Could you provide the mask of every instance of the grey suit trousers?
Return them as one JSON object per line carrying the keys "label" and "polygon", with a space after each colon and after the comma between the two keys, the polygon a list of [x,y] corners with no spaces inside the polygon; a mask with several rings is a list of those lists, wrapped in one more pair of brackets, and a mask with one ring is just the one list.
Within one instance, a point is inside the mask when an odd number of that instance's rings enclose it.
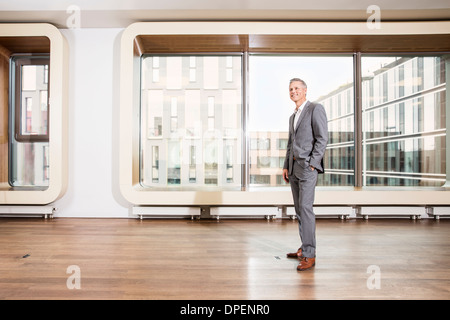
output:
{"label": "grey suit trousers", "polygon": [[296,160],[294,163],[292,173],[289,177],[289,180],[293,196],[295,210],[298,222],[300,238],[302,243],[301,247],[303,256],[310,258],[315,257],[316,252],[315,223],[315,215],[313,211],[313,206],[318,173],[316,169],[312,170],[306,161]]}
{"label": "grey suit trousers", "polygon": [[[308,101],[301,112],[298,122],[294,129],[294,115],[291,116],[289,122],[289,138],[284,166],[283,169],[287,169],[293,197],[295,209],[298,220],[300,236],[302,243],[302,255],[309,258],[314,258],[316,253],[315,224],[315,216],[313,208],[315,189],[319,172],[324,173],[323,158],[328,140],[328,133],[326,112],[322,105],[314,103]],[[315,168],[313,171],[311,165]]]}

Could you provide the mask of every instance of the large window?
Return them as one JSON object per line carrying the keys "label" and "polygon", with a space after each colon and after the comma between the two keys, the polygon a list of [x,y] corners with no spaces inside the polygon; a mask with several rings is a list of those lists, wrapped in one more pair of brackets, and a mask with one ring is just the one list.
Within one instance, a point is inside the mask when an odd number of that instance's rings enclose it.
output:
{"label": "large window", "polygon": [[321,103],[325,108],[328,120],[329,140],[325,157],[325,174],[319,176],[318,186],[355,186],[358,178],[362,186],[442,186],[446,179],[446,82],[445,59],[440,56],[374,56],[354,54],[324,55],[307,55],[257,54],[248,53],[221,55],[143,55],[141,90],[140,182],[144,187],[180,190],[196,190],[200,188],[207,190],[239,190],[254,187],[286,187],[282,173],[288,138],[288,120],[295,107],[288,94],[289,79],[296,77],[304,79],[308,86],[307,99]]}
{"label": "large window", "polygon": [[242,55],[234,55],[156,56],[151,55],[142,57],[141,111],[141,185],[148,187],[195,189],[206,187],[240,188],[242,184],[242,152],[243,148],[242,115]]}
{"label": "large window", "polygon": [[362,77],[363,139],[363,183],[367,186],[442,186],[446,179],[446,159],[445,155],[446,143],[446,128],[445,124],[446,106],[445,60],[439,56],[363,56],[361,61]]}
{"label": "large window", "polygon": [[[286,182],[281,178],[288,137],[288,119],[296,107],[289,97],[289,80],[295,77],[303,79],[308,85],[307,99],[321,103],[325,107],[328,119],[329,139],[328,148],[324,159],[326,174],[319,177],[318,185],[349,186],[354,185],[354,101],[353,78],[353,55],[335,56],[294,56],[272,55],[250,55],[249,62],[249,85],[250,89],[249,108],[249,132],[251,137],[250,160],[251,186],[286,186]],[[271,165],[261,165],[265,162]]]}

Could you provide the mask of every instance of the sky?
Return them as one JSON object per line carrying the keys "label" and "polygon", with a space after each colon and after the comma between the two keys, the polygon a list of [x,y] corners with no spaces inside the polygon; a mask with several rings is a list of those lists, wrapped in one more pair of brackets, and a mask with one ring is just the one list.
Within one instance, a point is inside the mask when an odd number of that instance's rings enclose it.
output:
{"label": "sky", "polygon": [[288,120],[295,108],[295,104],[289,99],[289,80],[295,77],[303,79],[308,85],[307,98],[311,101],[316,101],[319,97],[327,94],[345,84],[353,82],[353,57],[349,56],[317,56],[313,57],[303,56],[287,56],[283,57],[277,56],[251,56],[249,63],[249,107],[249,127],[250,131],[288,131]]}

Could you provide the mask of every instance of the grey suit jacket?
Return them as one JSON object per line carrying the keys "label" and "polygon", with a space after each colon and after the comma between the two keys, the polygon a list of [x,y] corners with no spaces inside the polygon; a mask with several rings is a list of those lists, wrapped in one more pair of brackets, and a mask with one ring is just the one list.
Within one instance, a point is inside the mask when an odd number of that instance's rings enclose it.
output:
{"label": "grey suit jacket", "polygon": [[319,173],[324,173],[324,168],[323,159],[328,140],[328,130],[326,113],[324,107],[320,104],[308,101],[301,112],[296,128],[294,128],[294,123],[295,113],[289,118],[289,137],[284,165],[284,169],[288,169],[289,175],[292,175],[294,157],[301,166],[312,166],[316,168]]}

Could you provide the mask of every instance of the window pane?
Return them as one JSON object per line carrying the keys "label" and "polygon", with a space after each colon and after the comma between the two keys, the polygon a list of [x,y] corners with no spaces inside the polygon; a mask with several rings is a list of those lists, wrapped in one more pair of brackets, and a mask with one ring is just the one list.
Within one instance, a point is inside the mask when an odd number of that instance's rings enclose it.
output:
{"label": "window pane", "polygon": [[14,144],[14,148],[12,150],[14,164],[12,162],[10,182],[13,187],[47,187],[49,183],[49,167],[48,150],[49,148],[48,143],[41,143],[38,142],[34,143],[20,143]]}
{"label": "window pane", "polygon": [[445,61],[441,56],[368,57],[363,56],[361,61],[363,76],[362,88],[363,124],[363,150],[364,154],[363,183],[368,186],[442,186],[445,182],[446,162],[445,151],[446,147],[445,106],[446,93],[445,74]]}
{"label": "window pane", "polygon": [[20,135],[47,135],[48,131],[47,125],[48,123],[48,98],[47,100],[48,84],[46,81],[48,78],[48,69],[46,65],[22,65],[21,80],[22,84],[21,97],[22,104],[20,114],[21,118],[20,131]]}
{"label": "window pane", "polygon": [[9,182],[12,187],[49,187],[49,150],[48,135],[49,131],[48,124],[49,108],[48,104],[49,70],[49,58],[37,56],[33,57],[16,55],[11,58],[11,64],[15,68],[11,68],[10,109],[9,115],[10,119],[9,148],[10,157],[9,166]]}
{"label": "window pane", "polygon": [[[185,189],[205,188],[213,190],[226,188],[237,189],[242,186],[242,69],[242,55],[214,56],[149,56],[142,58],[141,121],[141,184],[145,187],[151,187]],[[158,70],[158,82],[154,76],[154,70]],[[156,166],[155,157],[156,149],[158,162]]]}
{"label": "window pane", "polygon": [[321,103],[325,108],[328,119],[329,141],[324,161],[326,173],[319,176],[318,185],[345,186],[354,185],[354,101],[353,78],[353,56],[277,56],[251,55],[249,65],[250,103],[249,107],[250,161],[250,184],[257,185],[287,186],[282,177],[282,164],[278,166],[273,165],[273,159],[285,159],[288,134],[288,120],[296,107],[289,97],[289,80],[295,77],[303,79],[308,84],[307,99]]}

